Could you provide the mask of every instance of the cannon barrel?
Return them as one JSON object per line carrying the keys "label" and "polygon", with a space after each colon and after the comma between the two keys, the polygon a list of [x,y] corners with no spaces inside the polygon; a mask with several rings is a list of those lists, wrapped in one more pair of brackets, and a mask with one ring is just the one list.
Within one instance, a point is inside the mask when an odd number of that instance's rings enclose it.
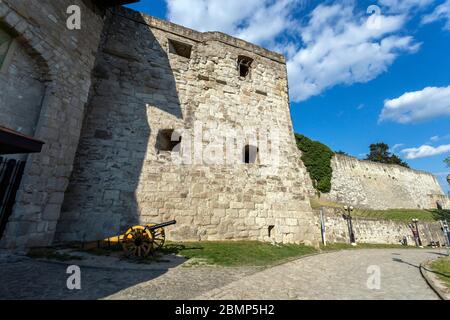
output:
{"label": "cannon barrel", "polygon": [[170,225],[176,224],[176,220],[172,220],[172,221],[165,222],[151,226],[146,227],[150,230],[155,230],[161,228],[163,228]]}

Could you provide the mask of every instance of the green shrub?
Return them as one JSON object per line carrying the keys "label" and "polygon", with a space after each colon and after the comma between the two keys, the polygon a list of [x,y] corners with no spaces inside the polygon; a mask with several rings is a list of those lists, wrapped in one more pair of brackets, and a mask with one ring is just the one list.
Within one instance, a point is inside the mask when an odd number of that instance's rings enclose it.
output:
{"label": "green shrub", "polygon": [[302,160],[308,171],[316,189],[322,192],[329,192],[331,189],[331,180],[332,176],[331,159],[334,153],[330,148],[320,142],[314,141],[300,134],[295,134],[296,142],[298,147],[302,152]]}

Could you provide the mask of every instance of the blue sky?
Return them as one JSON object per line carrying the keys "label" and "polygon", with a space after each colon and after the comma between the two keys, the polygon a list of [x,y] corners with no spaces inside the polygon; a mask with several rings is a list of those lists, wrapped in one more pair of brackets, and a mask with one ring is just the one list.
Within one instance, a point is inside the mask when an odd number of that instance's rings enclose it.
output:
{"label": "blue sky", "polygon": [[376,1],[246,0],[142,0],[128,7],[201,31],[222,31],[282,53],[287,56],[291,102],[291,111],[295,131],[326,144],[335,150],[342,150],[356,157],[363,158],[370,143],[385,142],[413,168],[435,173],[446,192],[450,189],[444,178],[450,171],[442,161],[450,152],[450,0],[380,0]]}

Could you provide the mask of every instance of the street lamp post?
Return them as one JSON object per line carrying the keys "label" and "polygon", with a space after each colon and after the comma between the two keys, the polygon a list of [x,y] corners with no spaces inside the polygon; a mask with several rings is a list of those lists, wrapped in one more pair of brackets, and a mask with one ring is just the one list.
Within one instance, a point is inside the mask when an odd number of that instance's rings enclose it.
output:
{"label": "street lamp post", "polygon": [[355,209],[351,206],[344,206],[344,217],[347,221],[349,233],[350,241],[351,245],[355,246],[356,244],[355,236],[354,234],[352,222],[352,219],[351,212]]}
{"label": "street lamp post", "polygon": [[[446,178],[447,181],[450,186],[450,174],[448,174]],[[449,194],[450,196],[450,192],[449,190]]]}
{"label": "street lamp post", "polygon": [[414,218],[412,221],[414,225],[413,232],[414,236],[417,240],[419,247],[422,247],[422,242],[420,236],[418,225],[418,219]]}

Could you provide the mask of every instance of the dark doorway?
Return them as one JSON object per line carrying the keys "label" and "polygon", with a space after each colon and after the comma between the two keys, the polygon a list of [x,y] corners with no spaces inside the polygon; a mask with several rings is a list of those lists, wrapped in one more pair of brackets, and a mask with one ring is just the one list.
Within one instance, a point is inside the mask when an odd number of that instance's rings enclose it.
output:
{"label": "dark doorway", "polygon": [[24,171],[25,165],[25,161],[20,161],[13,159],[7,159],[0,156],[0,239],[3,234],[7,224],[8,220],[12,213],[12,211],[15,201],[17,191],[20,185],[21,179]]}

